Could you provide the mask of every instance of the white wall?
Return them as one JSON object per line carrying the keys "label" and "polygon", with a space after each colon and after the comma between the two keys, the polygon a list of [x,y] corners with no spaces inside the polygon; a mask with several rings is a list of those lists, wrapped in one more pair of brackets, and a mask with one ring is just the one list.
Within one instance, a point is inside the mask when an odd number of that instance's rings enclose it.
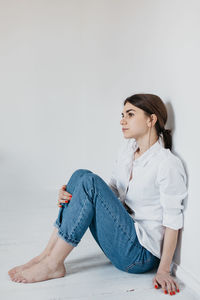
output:
{"label": "white wall", "polygon": [[[41,0],[0,0],[0,96],[1,106],[0,127],[1,133],[0,156],[1,193],[8,193],[12,189],[19,193],[23,191],[28,193],[33,190],[56,190],[66,183],[73,171],[79,168],[88,168],[108,180],[116,150],[123,136],[119,122],[124,98],[136,92],[154,93],[160,96],[166,104],[170,115],[166,128],[173,128],[174,152],[182,159],[188,175],[189,197],[185,202],[184,223],[175,257],[175,262],[193,278],[199,278],[200,263],[199,258],[200,249],[199,236],[199,212],[200,208],[198,191],[199,143],[197,135],[199,109],[199,77],[200,61],[199,57],[200,35],[199,31],[200,25],[200,0],[171,0],[167,1],[157,0],[87,0],[67,1],[57,0],[53,1]],[[7,204],[2,197],[1,206],[5,208]],[[15,200],[11,198],[9,204]]]}

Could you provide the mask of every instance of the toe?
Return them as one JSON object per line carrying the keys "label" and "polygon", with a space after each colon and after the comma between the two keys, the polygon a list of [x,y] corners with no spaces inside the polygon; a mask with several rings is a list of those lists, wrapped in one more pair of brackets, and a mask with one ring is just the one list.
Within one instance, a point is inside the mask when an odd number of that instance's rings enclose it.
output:
{"label": "toe", "polygon": [[25,280],[24,276],[22,275],[22,271],[21,273],[19,273],[18,279],[20,283],[22,280]]}
{"label": "toe", "polygon": [[17,272],[16,274],[12,274],[12,276],[11,276],[13,280],[17,279]]}
{"label": "toe", "polygon": [[26,279],[24,279],[20,282],[24,283],[27,283]]}
{"label": "toe", "polygon": [[8,273],[10,276],[15,274],[17,272],[14,270],[12,271],[11,271]]}
{"label": "toe", "polygon": [[12,277],[13,281],[15,281],[16,282],[19,278],[19,274],[17,272],[15,275],[14,273]]}
{"label": "toe", "polygon": [[17,278],[13,278],[12,281],[17,282]]}
{"label": "toe", "polygon": [[14,275],[14,281],[16,282],[20,282],[25,279],[19,272],[18,275],[17,273],[15,277]]}
{"label": "toe", "polygon": [[16,272],[17,268],[18,267],[15,267],[11,269],[7,272],[11,273]]}

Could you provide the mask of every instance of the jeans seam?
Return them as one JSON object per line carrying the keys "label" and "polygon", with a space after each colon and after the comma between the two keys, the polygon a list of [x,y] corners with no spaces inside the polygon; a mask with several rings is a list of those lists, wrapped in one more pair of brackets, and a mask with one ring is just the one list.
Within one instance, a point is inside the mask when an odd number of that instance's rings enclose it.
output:
{"label": "jeans seam", "polygon": [[127,272],[131,267],[133,267],[135,265],[145,265],[147,263],[152,261],[151,257],[150,259],[149,259],[143,263],[138,261],[139,262],[136,261],[128,266],[126,269]]}
{"label": "jeans seam", "polygon": [[[68,235],[67,235],[60,229],[61,225],[61,223],[60,222],[56,220],[54,224],[54,226],[58,228],[59,230],[60,228],[59,232],[66,240],[67,242],[67,240],[72,243],[77,245],[80,241],[79,239],[79,241],[75,239],[72,239],[72,236],[76,229],[79,225],[83,217],[84,213],[83,213],[85,209],[87,200],[85,197],[85,202],[84,200],[83,205],[79,214],[79,216],[74,225],[72,229],[71,228],[71,233]],[[64,209],[64,208],[65,207],[61,208]]]}
{"label": "jeans seam", "polygon": [[75,223],[73,228],[72,229],[70,235],[69,233],[69,237],[71,237],[75,230],[77,228],[81,221],[83,216],[83,213],[85,209],[86,203],[86,199],[83,204],[82,208],[79,215],[79,218],[78,218],[76,223]]}
{"label": "jeans seam", "polygon": [[[113,216],[108,207],[107,205],[106,207],[104,200],[103,202],[103,198],[100,192],[99,191],[100,198],[103,205],[107,210],[112,217],[114,221],[118,220],[114,217],[116,216]],[[115,222],[117,225],[128,238],[128,240],[129,240],[133,241],[132,240],[127,234],[125,230],[124,232],[124,228],[117,222]],[[135,245],[136,247],[138,246],[136,245]]]}

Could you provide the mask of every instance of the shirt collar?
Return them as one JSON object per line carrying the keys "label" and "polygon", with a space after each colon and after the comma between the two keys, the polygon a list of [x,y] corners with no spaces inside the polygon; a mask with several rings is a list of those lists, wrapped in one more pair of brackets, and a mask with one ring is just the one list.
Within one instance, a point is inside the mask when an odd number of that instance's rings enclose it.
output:
{"label": "shirt collar", "polygon": [[[136,165],[140,165],[144,166],[150,159],[153,156],[162,148],[164,148],[164,144],[162,136],[160,136],[156,143],[155,143],[139,157],[137,159],[133,160],[133,164]],[[131,139],[131,146],[133,153],[137,150],[138,146],[138,145],[135,139]]]}

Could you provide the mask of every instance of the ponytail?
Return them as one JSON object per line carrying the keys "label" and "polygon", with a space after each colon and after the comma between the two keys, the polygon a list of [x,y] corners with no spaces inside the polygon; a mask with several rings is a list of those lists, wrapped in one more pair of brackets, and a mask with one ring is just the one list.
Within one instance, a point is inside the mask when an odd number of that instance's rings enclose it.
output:
{"label": "ponytail", "polygon": [[172,145],[172,138],[171,131],[172,130],[168,129],[163,128],[161,132],[162,132],[163,136],[164,144],[165,148],[169,148],[171,151]]}

